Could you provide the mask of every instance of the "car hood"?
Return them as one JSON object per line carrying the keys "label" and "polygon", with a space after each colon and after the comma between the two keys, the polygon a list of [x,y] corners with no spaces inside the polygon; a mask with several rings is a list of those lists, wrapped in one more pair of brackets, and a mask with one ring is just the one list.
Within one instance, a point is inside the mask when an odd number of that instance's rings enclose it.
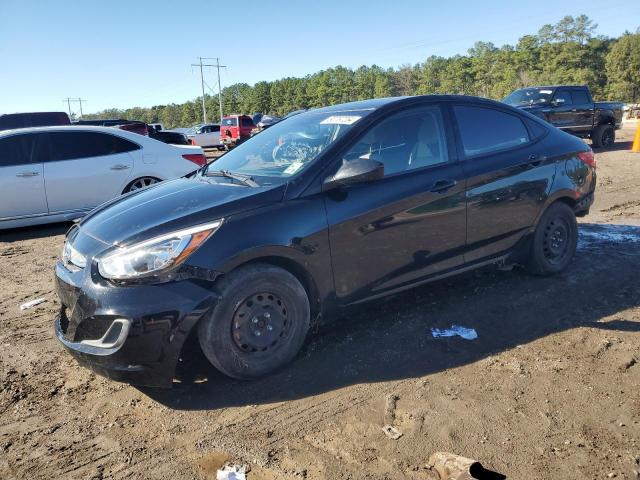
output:
{"label": "car hood", "polygon": [[111,245],[127,245],[183,228],[209,222],[232,215],[239,212],[256,208],[281,200],[285,189],[285,185],[253,187],[227,183],[218,183],[212,179],[196,175],[189,178],[184,178],[163,182],[149,188],[117,198],[98,207],[88,214],[80,223],[80,228],[83,232],[104,243]]}

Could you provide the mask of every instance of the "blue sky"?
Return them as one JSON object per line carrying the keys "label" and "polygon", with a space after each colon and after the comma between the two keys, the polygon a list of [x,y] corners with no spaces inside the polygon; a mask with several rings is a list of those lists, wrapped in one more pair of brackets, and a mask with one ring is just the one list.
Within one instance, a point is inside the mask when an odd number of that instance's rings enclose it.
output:
{"label": "blue sky", "polygon": [[[336,65],[353,66],[376,64],[387,67],[420,62],[432,54],[446,56],[465,52],[477,40],[491,41],[498,45],[516,42],[522,35],[536,32],[541,25],[555,22],[565,15],[587,14],[599,25],[597,33],[614,37],[626,30],[635,31],[640,25],[640,0],[538,0],[534,2],[456,0],[450,1],[410,0],[245,0],[241,2],[116,0],[0,0],[0,113],[67,109],[61,100],[67,96],[85,98],[84,113],[111,107],[149,106],[193,99],[200,94],[199,70],[190,66],[199,56],[219,58],[229,68],[222,71],[223,86],[238,82],[252,83],[290,76],[300,76]],[[216,90],[215,70],[207,68],[204,80]]]}

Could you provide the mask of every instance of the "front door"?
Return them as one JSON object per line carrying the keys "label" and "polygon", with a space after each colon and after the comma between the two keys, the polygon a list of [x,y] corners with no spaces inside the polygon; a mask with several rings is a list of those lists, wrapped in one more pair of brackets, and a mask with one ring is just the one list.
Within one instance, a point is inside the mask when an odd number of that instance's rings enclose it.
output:
{"label": "front door", "polygon": [[44,163],[44,174],[46,181],[46,192],[50,213],[58,213],[88,210],[122,193],[123,189],[133,170],[133,154],[140,155],[139,146],[134,143],[120,137],[106,133],[78,130],[77,132],[65,131],[53,131],[49,133],[49,143],[50,147],[47,159]]}
{"label": "front door", "polygon": [[39,134],[17,134],[0,138],[0,221],[18,217],[46,215],[48,211],[45,192],[43,169],[43,164],[33,157],[39,139]]}
{"label": "front door", "polygon": [[570,91],[567,89],[558,89],[555,93],[552,101],[554,104],[551,108],[549,116],[549,121],[555,126],[564,130],[571,132],[576,129],[577,116]]}
{"label": "front door", "polygon": [[344,161],[364,156],[381,161],[385,168],[385,177],[377,181],[355,185],[326,193],[326,205],[336,293],[342,303],[346,304],[406,287],[434,274],[461,264],[465,240],[466,218],[464,195],[465,185],[462,169],[456,159],[448,137],[444,113],[439,106],[422,106],[395,113],[370,128],[355,144],[344,157]]}

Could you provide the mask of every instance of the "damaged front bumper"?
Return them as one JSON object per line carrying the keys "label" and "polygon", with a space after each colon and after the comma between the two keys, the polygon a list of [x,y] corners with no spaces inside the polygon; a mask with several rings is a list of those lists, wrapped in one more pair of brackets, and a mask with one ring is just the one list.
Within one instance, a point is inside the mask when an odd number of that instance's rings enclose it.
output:
{"label": "damaged front bumper", "polygon": [[211,287],[211,283],[195,280],[183,280],[157,284],[135,285],[112,285],[97,280],[91,272],[68,270],[61,262],[55,266],[55,286],[62,305],[54,323],[55,334],[64,347],[76,358],[79,363],[108,378],[142,386],[171,387],[176,365],[185,341],[194,326],[217,303],[217,297]]}

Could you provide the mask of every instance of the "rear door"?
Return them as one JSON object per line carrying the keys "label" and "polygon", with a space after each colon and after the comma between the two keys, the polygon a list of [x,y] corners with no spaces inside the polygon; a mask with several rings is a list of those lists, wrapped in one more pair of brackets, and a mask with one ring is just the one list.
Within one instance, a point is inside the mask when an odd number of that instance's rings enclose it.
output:
{"label": "rear door", "polygon": [[48,211],[45,193],[43,169],[43,164],[33,157],[41,134],[30,133],[13,135],[0,138],[0,221],[18,217],[46,215]]}
{"label": "rear door", "polygon": [[134,165],[134,155],[140,156],[140,145],[118,136],[100,132],[86,131],[68,131],[50,131],[49,136],[49,146],[46,156],[47,160],[44,164],[44,174],[46,185],[46,194],[50,213],[65,212],[90,209],[122,193],[123,188],[130,176]]}
{"label": "rear door", "polygon": [[574,121],[575,125],[572,129],[580,133],[590,132],[593,126],[594,110],[594,105],[586,89],[587,88],[576,88],[571,90],[571,94],[573,102],[573,107],[572,112],[574,115]]}
{"label": "rear door", "polygon": [[467,209],[467,245],[464,257],[466,263],[501,253],[514,246],[533,224],[545,201],[554,179],[556,168],[555,163],[545,157],[539,141],[547,132],[545,128],[509,110],[503,110],[498,107],[478,104],[459,104],[453,106],[454,116],[457,120],[459,149],[464,155],[463,167],[467,181],[466,195]]}
{"label": "rear door", "polygon": [[256,127],[251,117],[246,116],[242,116],[240,119],[240,138],[246,138],[250,137],[252,130]]}
{"label": "rear door", "polygon": [[326,193],[325,202],[328,216],[332,263],[337,295],[342,303],[350,303],[414,284],[431,275],[461,264],[466,232],[466,219],[463,172],[454,152],[447,127],[446,114],[438,104],[411,108],[390,115],[373,126],[359,139],[343,157],[345,162],[365,155],[381,161],[385,169],[385,177],[381,180],[354,185]]}

